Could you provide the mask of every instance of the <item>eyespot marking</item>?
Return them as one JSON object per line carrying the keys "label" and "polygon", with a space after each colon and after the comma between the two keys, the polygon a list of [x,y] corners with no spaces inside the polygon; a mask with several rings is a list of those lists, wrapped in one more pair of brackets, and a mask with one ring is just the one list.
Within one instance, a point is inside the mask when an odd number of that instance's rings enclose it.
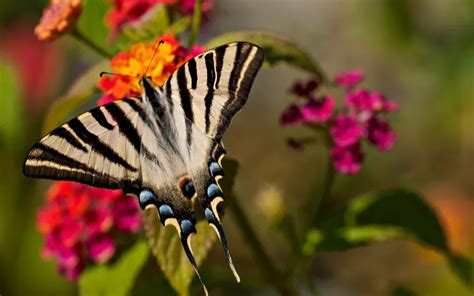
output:
{"label": "eyespot marking", "polygon": [[196,191],[193,183],[190,177],[185,177],[181,179],[178,184],[179,188],[184,196],[189,199],[193,198],[196,193]]}

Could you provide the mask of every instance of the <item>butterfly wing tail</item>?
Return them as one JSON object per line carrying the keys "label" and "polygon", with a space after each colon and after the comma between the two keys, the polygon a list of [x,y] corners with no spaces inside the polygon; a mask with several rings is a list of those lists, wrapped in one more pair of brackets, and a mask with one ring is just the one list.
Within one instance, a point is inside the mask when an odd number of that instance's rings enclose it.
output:
{"label": "butterfly wing tail", "polygon": [[192,237],[196,232],[196,231],[193,224],[192,229],[194,230],[189,230],[183,225],[179,228],[181,228],[181,242],[186,255],[192,266],[202,286],[206,296],[210,295],[209,294],[207,289],[201,278],[191,247],[191,241]]}

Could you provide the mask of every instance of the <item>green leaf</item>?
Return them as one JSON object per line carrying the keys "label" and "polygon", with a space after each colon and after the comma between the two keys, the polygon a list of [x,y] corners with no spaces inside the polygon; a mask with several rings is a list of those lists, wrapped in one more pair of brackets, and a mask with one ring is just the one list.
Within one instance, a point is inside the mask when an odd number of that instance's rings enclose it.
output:
{"label": "green leaf", "polygon": [[166,33],[170,33],[176,35],[182,33],[190,26],[191,18],[187,16],[179,18],[171,24],[168,10],[165,5],[156,5],[153,9],[144,16],[137,22],[125,26],[122,30],[122,35],[129,41],[133,43],[142,42],[154,42],[158,36]]}
{"label": "green leaf", "polygon": [[156,40],[157,36],[163,34],[168,28],[170,24],[168,12],[165,5],[155,5],[154,8],[141,18],[138,22],[124,26],[122,31],[124,36],[129,40],[134,43],[141,42],[147,42]]}
{"label": "green leaf", "polygon": [[415,292],[404,287],[397,287],[391,292],[390,296],[414,296],[416,295]]}
{"label": "green leaf", "polygon": [[[159,221],[156,208],[146,209],[144,215],[144,226],[146,235],[151,246],[152,253],[156,257],[157,261],[165,276],[179,295],[189,295],[189,287],[193,278],[195,273],[187,257],[182,248],[180,239],[176,231],[173,227],[163,227]],[[198,266],[202,265],[210,249],[217,238],[206,221],[202,221],[197,222],[196,227],[197,233],[192,239],[191,245],[196,262]]]}
{"label": "green leaf", "polygon": [[264,49],[265,53],[265,61],[271,66],[284,62],[308,72],[314,75],[315,79],[321,82],[327,80],[321,68],[315,60],[295,43],[282,37],[270,33],[258,31],[239,31],[235,32],[229,32],[214,38],[205,44],[209,49],[224,44],[236,41],[246,41],[254,43]]}
{"label": "green leaf", "polygon": [[444,256],[445,255],[449,263],[449,265],[454,274],[466,284],[474,291],[474,266],[472,262],[466,257],[454,254],[450,252],[444,252]]}
{"label": "green leaf", "polygon": [[181,33],[185,31],[191,24],[191,17],[187,16],[185,16],[178,19],[174,22],[170,24],[170,25],[166,31],[167,33],[171,33],[176,35]]}
{"label": "green leaf", "polygon": [[444,231],[434,211],[420,196],[415,193],[403,190],[394,190],[365,195],[356,199],[349,207],[346,217],[350,223],[357,225],[391,225],[401,227],[423,243],[430,246],[444,251],[448,250],[446,238]]}
{"label": "green leaf", "polygon": [[355,198],[339,213],[332,216],[321,225],[321,229],[309,232],[302,251],[308,255],[313,253],[317,250],[324,251],[344,250],[362,245],[392,238],[404,238],[414,240],[424,245],[435,249],[445,256],[449,262],[452,270],[464,283],[471,286],[474,282],[472,276],[472,263],[466,258],[455,254],[449,249],[444,231],[433,209],[416,193],[404,190],[393,190],[367,194]]}
{"label": "green leaf", "polygon": [[0,116],[0,139],[1,147],[7,143],[12,143],[16,142],[21,134],[22,123],[20,91],[12,68],[6,64],[0,61],[0,88],[2,92],[2,97],[0,100],[0,107],[2,111],[2,116]]}
{"label": "green leaf", "polygon": [[101,296],[115,296],[128,295],[133,286],[135,280],[147,259],[149,255],[149,247],[145,240],[140,240],[135,243],[136,244],[121,256],[113,266],[100,265],[86,270],[81,276],[79,280],[79,289],[81,295],[94,296],[96,295]]}
{"label": "green leaf", "polygon": [[117,42],[111,43],[107,41],[109,30],[105,25],[105,15],[107,14],[107,10],[112,7],[107,1],[87,0],[81,2],[83,6],[83,10],[79,19],[77,25],[78,30],[95,44],[103,49],[110,54],[115,53],[118,49]]}
{"label": "green leaf", "polygon": [[51,106],[45,118],[43,126],[43,132],[45,133],[50,131],[59,125],[75,110],[86,103],[91,98],[93,94],[98,93],[96,86],[99,79],[99,73],[102,71],[106,71],[110,70],[109,61],[103,61],[92,67],[88,70],[73,83],[65,95],[57,99]]}

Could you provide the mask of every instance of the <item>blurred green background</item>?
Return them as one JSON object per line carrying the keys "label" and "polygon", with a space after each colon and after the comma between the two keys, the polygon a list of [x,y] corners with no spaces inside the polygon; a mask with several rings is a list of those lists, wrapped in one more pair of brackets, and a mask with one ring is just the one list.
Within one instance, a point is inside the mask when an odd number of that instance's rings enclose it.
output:
{"label": "blurred green background", "polygon": [[[452,249],[472,258],[474,252],[474,0],[334,0],[259,0],[216,0],[214,10],[200,37],[202,43],[214,36],[231,30],[262,29],[286,35],[311,53],[329,75],[354,68],[364,69],[368,75],[363,85],[382,91],[386,96],[399,102],[401,109],[392,119],[399,138],[394,149],[387,154],[369,150],[362,172],[355,176],[338,178],[334,190],[335,199],[342,202],[359,193],[378,189],[401,186],[422,192],[440,215]],[[53,43],[43,43],[36,40],[32,31],[48,1],[28,0],[0,2],[0,172],[0,295],[77,295],[76,287],[56,273],[54,261],[45,262],[40,256],[42,239],[35,226],[36,210],[42,203],[47,181],[36,182],[23,177],[21,173],[23,159],[31,145],[40,137],[42,121],[51,103],[65,93],[70,83],[89,67],[100,61],[100,57],[72,39],[65,38]],[[291,99],[288,89],[295,80],[307,78],[304,73],[283,66],[261,72],[255,82],[248,105],[236,119],[224,139],[230,155],[240,161],[241,167],[236,186],[244,208],[276,261],[288,253],[278,234],[265,221],[257,199],[270,185],[282,193],[288,210],[298,221],[304,199],[320,185],[326,159],[323,149],[292,150],[285,144],[287,137],[306,133],[298,128],[284,129],[278,123],[279,115]],[[472,290],[466,287],[450,272],[445,261],[438,254],[406,241],[393,240],[341,253],[319,254],[314,261],[312,276],[316,277],[323,295],[390,295],[398,287],[405,287],[421,295],[472,295]],[[224,221],[236,264],[241,273],[255,273],[253,259],[232,220],[226,216]],[[106,31],[102,23],[103,10],[109,6],[103,0],[93,0],[100,3],[94,19],[99,23],[83,25],[85,31],[107,48]],[[203,268],[204,272],[212,269],[215,273],[227,267],[217,244]],[[242,295],[237,285],[213,289],[213,294]],[[273,295],[267,291],[262,291],[261,295]],[[163,279],[157,276],[157,282],[163,284]]]}

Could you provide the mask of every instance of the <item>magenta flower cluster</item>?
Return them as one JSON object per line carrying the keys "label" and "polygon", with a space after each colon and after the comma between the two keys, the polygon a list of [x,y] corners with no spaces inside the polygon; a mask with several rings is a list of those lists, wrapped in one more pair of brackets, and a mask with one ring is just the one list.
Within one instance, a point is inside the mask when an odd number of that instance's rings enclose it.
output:
{"label": "magenta flower cluster", "polygon": [[335,168],[341,174],[354,174],[360,171],[361,165],[364,159],[364,154],[361,147],[364,141],[375,146],[381,151],[386,151],[392,148],[396,140],[396,134],[392,129],[388,121],[383,117],[387,114],[398,110],[398,104],[384,97],[381,93],[358,87],[364,77],[364,73],[358,69],[336,75],[334,82],[337,87],[344,89],[344,99],[340,107],[336,106],[335,98],[327,95],[321,96],[314,95],[318,89],[318,83],[312,80],[305,83],[296,82],[290,91],[298,97],[298,101],[292,103],[282,114],[280,120],[283,126],[305,125],[311,127],[318,127],[326,131],[330,136],[330,155]]}
{"label": "magenta flower cluster", "polygon": [[88,262],[105,263],[113,256],[116,250],[116,235],[120,233],[135,233],[139,231],[141,226],[141,216],[139,207],[136,199],[124,196],[122,192],[95,188],[77,183],[64,181],[54,182],[47,194],[47,203],[38,211],[37,224],[40,231],[45,237],[45,241],[42,252],[44,258],[56,258],[58,262],[58,268],[61,274],[75,281]]}

